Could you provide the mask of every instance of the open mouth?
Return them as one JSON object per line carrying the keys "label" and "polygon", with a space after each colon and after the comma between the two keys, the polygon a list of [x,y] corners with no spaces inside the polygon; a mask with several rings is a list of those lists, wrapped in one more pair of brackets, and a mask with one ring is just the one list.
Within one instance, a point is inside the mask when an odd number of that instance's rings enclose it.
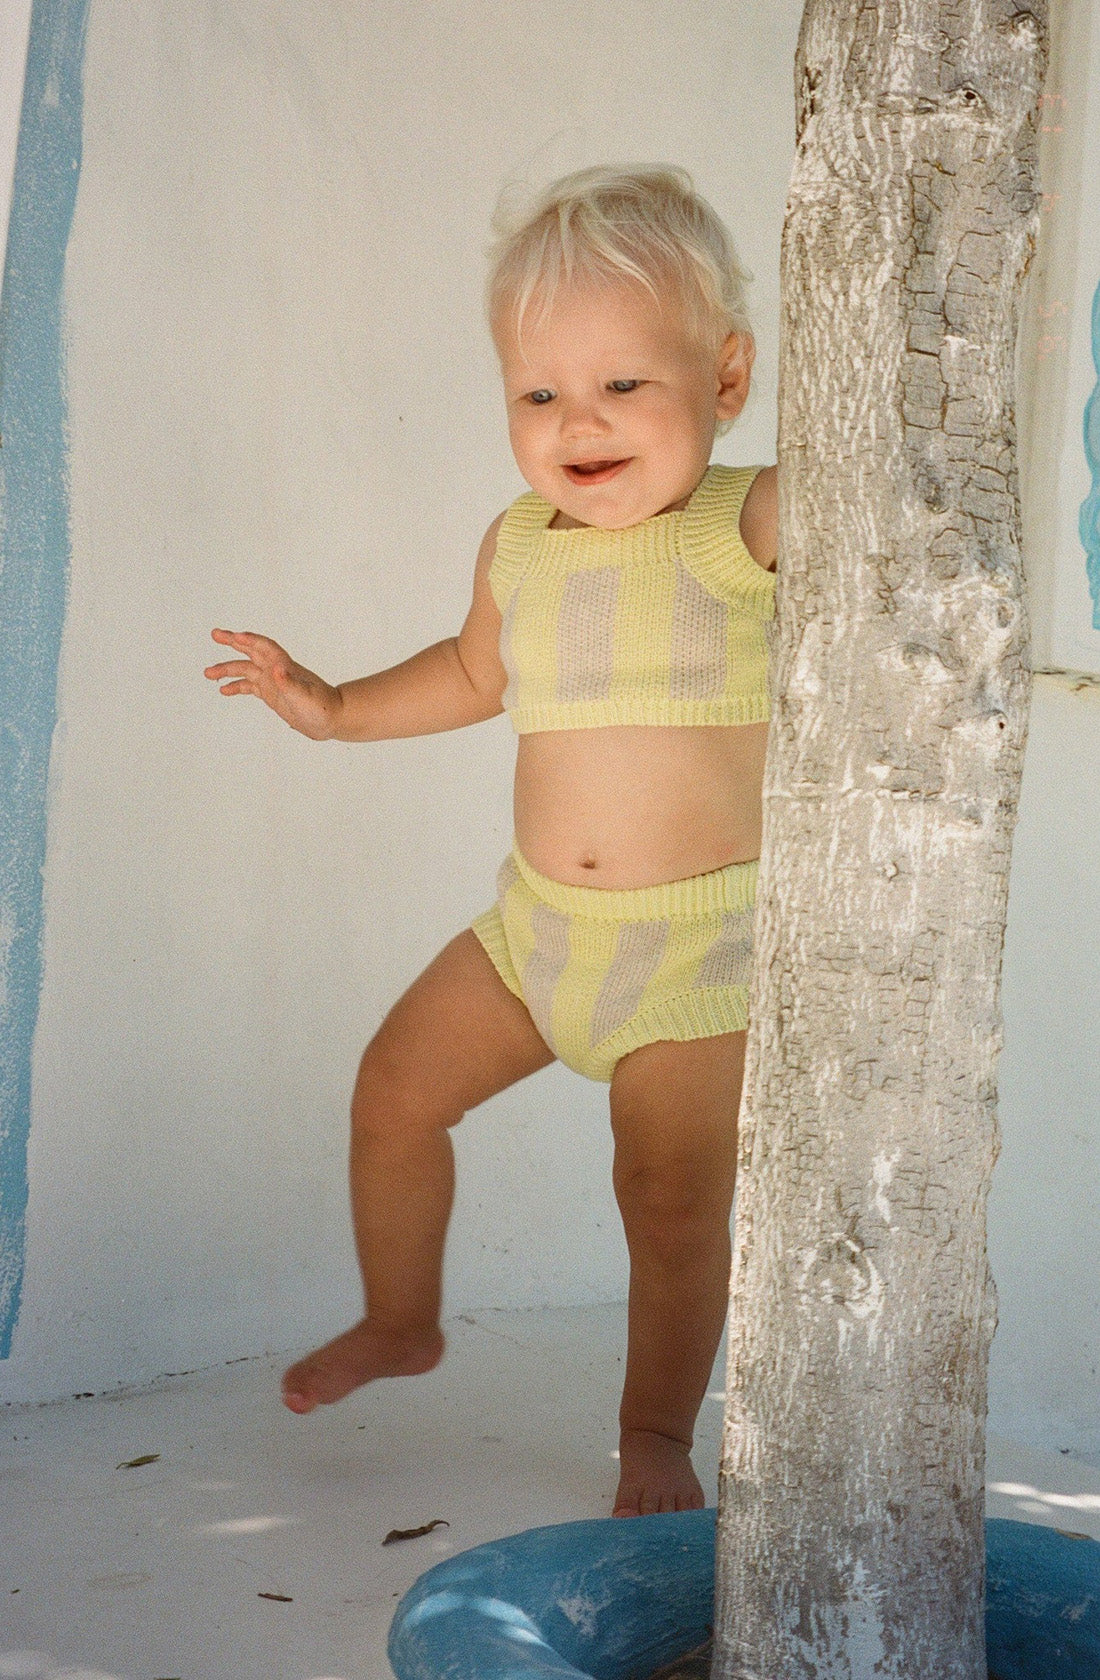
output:
{"label": "open mouth", "polygon": [[563,464],[563,471],[571,482],[578,484],[596,484],[605,482],[624,469],[629,463],[630,457],[616,460],[604,459]]}

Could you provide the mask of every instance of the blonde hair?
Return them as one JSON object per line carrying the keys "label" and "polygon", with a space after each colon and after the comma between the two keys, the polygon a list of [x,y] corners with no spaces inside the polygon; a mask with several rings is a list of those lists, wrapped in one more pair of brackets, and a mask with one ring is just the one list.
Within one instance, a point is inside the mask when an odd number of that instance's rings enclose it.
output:
{"label": "blonde hair", "polygon": [[525,206],[516,207],[514,192],[502,193],[494,218],[486,301],[490,324],[494,329],[508,316],[518,336],[532,306],[544,320],[562,286],[632,280],[650,292],[659,304],[671,288],[681,302],[692,335],[719,346],[731,331],[752,339],[744,292],[750,276],[740,263],[730,235],[715,211],[695,190],[688,172],[674,166],[659,165],[624,168],[595,166],[561,178]]}

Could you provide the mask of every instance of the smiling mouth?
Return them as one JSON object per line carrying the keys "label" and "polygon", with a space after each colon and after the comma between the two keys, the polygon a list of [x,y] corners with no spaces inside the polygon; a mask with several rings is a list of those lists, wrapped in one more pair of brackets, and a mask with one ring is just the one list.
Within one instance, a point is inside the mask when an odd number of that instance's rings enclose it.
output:
{"label": "smiling mouth", "polygon": [[629,465],[630,458],[612,460],[605,459],[564,464],[562,469],[571,482],[578,484],[596,484],[605,482]]}

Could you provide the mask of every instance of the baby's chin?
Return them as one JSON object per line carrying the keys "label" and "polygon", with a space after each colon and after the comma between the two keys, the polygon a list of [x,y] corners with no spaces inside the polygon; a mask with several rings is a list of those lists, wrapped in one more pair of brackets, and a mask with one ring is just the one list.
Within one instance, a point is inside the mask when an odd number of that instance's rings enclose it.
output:
{"label": "baby's chin", "polygon": [[608,530],[628,529],[662,513],[681,510],[687,505],[695,485],[677,494],[675,484],[651,488],[630,483],[629,460],[624,463],[607,463],[605,470],[586,475],[583,470],[563,468],[551,483],[533,483],[532,488],[558,510],[553,527],[590,526]]}

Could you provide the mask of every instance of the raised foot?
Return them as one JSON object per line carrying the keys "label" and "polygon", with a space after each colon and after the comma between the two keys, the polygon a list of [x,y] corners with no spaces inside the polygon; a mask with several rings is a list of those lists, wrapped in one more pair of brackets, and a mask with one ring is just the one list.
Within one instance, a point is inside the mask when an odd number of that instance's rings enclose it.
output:
{"label": "raised foot", "polygon": [[412,1334],[382,1330],[365,1319],[289,1368],[282,1379],[282,1402],[294,1413],[305,1414],[322,1404],[333,1404],[364,1384],[379,1378],[414,1375],[429,1371],[441,1361],[445,1340],[438,1328]]}
{"label": "raised foot", "polygon": [[679,1440],[654,1432],[642,1430],[623,1430],[620,1439],[620,1478],[612,1516],[622,1517],[702,1508],[705,1503],[703,1491],[693,1469],[688,1446]]}

